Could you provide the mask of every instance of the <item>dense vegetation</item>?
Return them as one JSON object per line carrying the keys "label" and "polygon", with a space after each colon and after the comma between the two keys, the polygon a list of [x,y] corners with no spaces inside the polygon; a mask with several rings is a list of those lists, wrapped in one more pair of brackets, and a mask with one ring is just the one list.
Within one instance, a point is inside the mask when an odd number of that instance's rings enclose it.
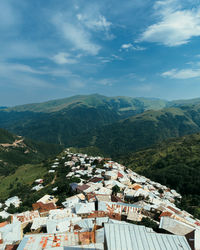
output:
{"label": "dense vegetation", "polygon": [[0,111],[0,118],[1,126],[15,133],[37,141],[44,141],[50,143],[55,143],[67,146],[92,149],[92,148],[103,155],[112,156],[145,148],[168,138],[177,137],[198,132],[200,131],[200,99],[181,101],[168,102],[161,100],[153,99],[122,97],[107,97],[95,94],[87,96],[76,96],[64,99],[35,104],[24,105],[6,109]]}
{"label": "dense vegetation", "polygon": [[68,146],[72,144],[74,140],[82,134],[87,133],[92,129],[101,127],[105,125],[110,124],[124,118],[141,113],[149,109],[159,109],[165,106],[166,102],[161,100],[140,98],[118,97],[107,97],[99,95],[90,95],[88,96],[78,96],[44,103],[24,105],[0,111],[0,121],[1,127],[5,128],[14,133],[36,140],[44,141],[50,143],[64,144]]}
{"label": "dense vegetation", "polygon": [[[32,141],[28,139],[25,139],[21,137],[14,135],[3,129],[0,129],[0,176],[5,176],[10,175],[10,174],[15,172],[15,171],[20,165],[27,164],[35,164],[40,162],[49,157],[52,157],[56,155],[61,151],[63,147],[59,146],[59,145],[35,142]],[[18,144],[12,144],[16,141],[20,141],[19,142]]]}
{"label": "dense vegetation", "polygon": [[[62,153],[56,157],[60,158],[59,159],[60,167],[56,168],[54,174],[47,172],[50,170],[54,160],[50,159],[44,160],[41,164],[27,165],[19,166],[16,171],[8,176],[4,177],[0,177],[0,202],[2,202],[9,197],[17,195],[22,201],[19,208],[15,208],[15,207],[11,205],[8,210],[9,213],[13,213],[26,211],[32,209],[32,204],[34,203],[46,194],[55,195],[55,197],[59,199],[57,205],[61,205],[65,198],[73,195],[74,193],[70,186],[70,184],[74,182],[79,183],[80,179],[76,177],[69,178],[67,179],[65,175],[69,173],[70,169],[69,167],[63,167],[65,159],[61,159],[64,153]],[[39,184],[34,181],[41,178],[44,179],[43,185],[43,189],[37,191],[31,189],[35,186]],[[57,190],[53,190],[56,186]]]}
{"label": "dense vegetation", "polygon": [[151,179],[175,189],[183,195],[183,199],[179,205],[193,214],[200,219],[200,191],[199,193],[200,179],[200,134],[194,134],[171,140],[161,143],[151,148],[135,153],[130,153],[127,155],[121,157],[123,163],[127,166],[131,168],[135,171]]}
{"label": "dense vegetation", "polygon": [[112,124],[108,125],[92,130],[88,133],[83,134],[73,140],[72,146],[77,147],[75,146],[83,147],[87,146],[98,148],[100,153],[110,156],[116,156],[127,152],[136,151],[151,146],[156,143],[160,142],[168,138],[177,137],[198,132],[200,131],[200,111],[199,106],[184,106],[177,108],[167,108],[157,111],[147,111],[141,114],[136,115]]}

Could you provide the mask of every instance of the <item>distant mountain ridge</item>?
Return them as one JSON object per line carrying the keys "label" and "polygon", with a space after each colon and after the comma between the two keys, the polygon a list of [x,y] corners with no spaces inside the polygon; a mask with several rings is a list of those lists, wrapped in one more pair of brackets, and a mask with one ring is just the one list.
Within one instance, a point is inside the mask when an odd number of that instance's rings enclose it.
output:
{"label": "distant mountain ridge", "polygon": [[18,106],[1,111],[0,112],[0,121],[1,127],[5,128],[12,132],[25,136],[34,140],[44,141],[50,143],[55,143],[69,145],[74,142],[74,137],[78,136],[83,133],[86,133],[93,129],[119,121],[121,119],[135,115],[149,109],[159,109],[166,105],[165,101],[153,99],[122,97],[107,97],[96,94],[92,95],[78,96],[43,103]]}
{"label": "distant mountain ridge", "polygon": [[0,126],[12,132],[37,141],[42,141],[50,143],[55,143],[67,146],[84,147],[92,147],[97,149],[105,155],[112,155],[112,156],[126,152],[139,150],[171,137],[177,137],[198,132],[200,131],[200,99],[174,101],[170,102],[163,100],[151,98],[108,97],[97,94],[91,95],[82,95],[41,103],[24,105],[18,106],[4,110],[0,110]]}
{"label": "distant mountain ridge", "polygon": [[141,109],[145,110],[152,109],[159,109],[165,107],[168,102],[164,100],[153,98],[136,98],[120,96],[114,97],[109,97],[97,94],[93,94],[91,95],[79,95],[61,99],[49,101],[41,103],[37,103],[15,106],[16,107],[7,108],[7,111],[14,111],[23,112],[27,111],[32,112],[41,112],[48,113],[61,111],[61,110],[74,107],[77,105],[85,105],[89,107],[94,107],[92,108],[104,106],[106,105],[112,109],[122,112],[128,110],[138,111],[136,109]]}

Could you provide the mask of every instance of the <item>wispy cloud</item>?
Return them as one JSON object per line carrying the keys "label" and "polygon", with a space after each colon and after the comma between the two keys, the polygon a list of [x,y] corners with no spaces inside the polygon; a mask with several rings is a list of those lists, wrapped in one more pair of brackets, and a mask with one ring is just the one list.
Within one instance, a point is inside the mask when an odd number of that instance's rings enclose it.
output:
{"label": "wispy cloud", "polygon": [[126,43],[128,44],[122,44],[121,46],[121,50],[124,49],[126,50],[131,49],[137,51],[142,51],[147,49],[143,47],[138,45],[134,45],[130,43]]}
{"label": "wispy cloud", "polygon": [[126,44],[122,44],[121,48],[124,49],[128,49],[132,47],[132,44],[130,43]]}
{"label": "wispy cloud", "polygon": [[180,70],[176,69],[172,69],[172,70],[164,72],[161,75],[164,77],[168,77],[174,79],[188,79],[200,77],[200,69],[182,69]]}
{"label": "wispy cloud", "polygon": [[100,15],[97,17],[93,17],[83,14],[79,13],[78,15],[77,13],[77,19],[80,21],[86,26],[90,29],[97,30],[108,30],[112,24],[112,23],[106,20],[105,16],[101,15]]}
{"label": "wispy cloud", "polygon": [[156,16],[159,21],[154,24],[150,25],[142,34],[139,40],[140,41],[154,42],[166,45],[171,47],[186,44],[189,42],[192,37],[200,36],[200,8],[184,9],[181,5],[181,1],[164,0],[166,1],[157,1],[154,6]]}
{"label": "wispy cloud", "polygon": [[73,47],[79,50],[82,50],[88,53],[88,54],[97,55],[100,49],[100,46],[96,44],[93,42],[92,41],[90,33],[85,30],[82,26],[75,25],[74,23],[70,23],[69,21],[65,19],[64,15],[62,15],[61,13],[54,16],[53,21],[57,28],[61,33],[64,39],[71,43],[72,47]]}
{"label": "wispy cloud", "polygon": [[108,63],[112,62],[116,60],[121,60],[119,61],[123,60],[123,58],[117,55],[113,54],[108,57],[99,56],[98,59],[99,59],[101,63]]}
{"label": "wispy cloud", "polygon": [[69,53],[59,52],[59,53],[52,57],[51,58],[55,63],[60,64],[73,64],[77,63],[77,60],[70,55]]}
{"label": "wispy cloud", "polygon": [[19,72],[35,74],[43,74],[43,72],[38,70],[36,70],[31,67],[27,65],[17,63],[13,64],[15,63],[0,63],[0,71],[1,75],[5,75],[9,74],[9,75],[13,73],[14,72]]}

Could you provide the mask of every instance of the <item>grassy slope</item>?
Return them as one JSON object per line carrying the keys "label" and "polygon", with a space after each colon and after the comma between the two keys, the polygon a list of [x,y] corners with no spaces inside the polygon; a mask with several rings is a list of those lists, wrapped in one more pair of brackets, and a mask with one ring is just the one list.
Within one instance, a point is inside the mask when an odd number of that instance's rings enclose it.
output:
{"label": "grassy slope", "polygon": [[[57,155],[63,148],[62,146],[51,144],[44,143],[34,142],[28,139],[23,138],[12,134],[5,130],[1,129],[0,130],[0,176],[6,176],[14,173],[19,166],[26,164],[36,164],[50,157],[53,157]],[[13,145],[13,144],[16,140],[20,140],[20,142],[16,145],[18,146]]]}
{"label": "grassy slope", "polygon": [[16,171],[16,172],[6,177],[0,176],[0,199],[5,199],[9,197],[9,193],[12,189],[16,188],[17,184],[19,183],[27,185],[31,185],[33,182],[35,180],[39,178],[43,178],[47,171],[45,167],[41,164],[34,165],[28,164],[26,165],[20,166]]}

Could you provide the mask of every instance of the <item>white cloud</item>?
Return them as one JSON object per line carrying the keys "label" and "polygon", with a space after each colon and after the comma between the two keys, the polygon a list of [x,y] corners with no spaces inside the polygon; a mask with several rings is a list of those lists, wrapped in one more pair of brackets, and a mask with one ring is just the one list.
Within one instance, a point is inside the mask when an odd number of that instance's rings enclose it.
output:
{"label": "white cloud", "polygon": [[132,47],[132,44],[130,43],[126,44],[124,44],[120,47],[123,49],[128,49]]}
{"label": "white cloud", "polygon": [[99,17],[92,19],[94,18],[87,19],[86,17],[85,20],[85,24],[88,28],[96,30],[108,30],[112,23],[107,21],[105,17],[101,15],[97,16]]}
{"label": "white cloud", "polygon": [[8,85],[12,85],[30,87],[46,87],[50,88],[54,87],[51,83],[45,80],[38,78],[40,77],[34,76],[37,74],[41,74],[41,72],[33,69],[30,67],[26,65],[2,63],[0,63],[0,81],[4,86],[4,84]]}
{"label": "white cloud", "polygon": [[77,60],[71,57],[72,56],[68,53],[61,52],[57,54],[51,58],[55,63],[60,64],[73,64],[77,63]]}
{"label": "white cloud", "polygon": [[121,49],[125,49],[126,50],[131,49],[137,51],[142,51],[147,49],[138,45],[134,45],[130,43],[127,44],[122,44]]}
{"label": "white cloud", "polygon": [[105,39],[110,40],[114,39],[116,37],[114,35],[110,33],[110,28],[112,25],[112,23],[107,20],[105,16],[101,15],[97,10],[92,12],[87,10],[86,12],[82,13],[78,13],[76,16],[80,24],[84,26],[87,30],[94,32],[103,32],[104,34],[105,35],[101,36],[101,39]]}
{"label": "white cloud", "polygon": [[19,72],[35,74],[42,74],[42,72],[38,70],[36,70],[31,67],[27,65],[21,64],[15,63],[17,64],[11,63],[0,63],[0,71],[1,75],[6,74],[13,72]]}
{"label": "white cloud", "polygon": [[172,70],[164,72],[161,74],[163,77],[167,77],[175,79],[187,79],[200,77],[200,69],[182,69],[180,70],[176,69],[172,69]]}
{"label": "white cloud", "polygon": [[91,41],[91,36],[89,32],[85,30],[82,26],[80,26],[73,24],[66,20],[65,19],[62,15],[56,15],[53,20],[53,22],[61,33],[63,37],[73,45],[73,47],[79,50],[82,50],[88,53],[89,54],[94,55],[98,54],[99,50],[100,50],[100,46]]}
{"label": "white cloud", "polygon": [[178,1],[166,0],[168,1],[157,1],[154,6],[155,11],[158,19],[161,19],[156,24],[151,25],[144,31],[139,40],[140,41],[155,42],[166,45],[171,47],[180,45],[188,43],[192,37],[200,36],[200,9],[195,8],[187,9],[183,9]]}

